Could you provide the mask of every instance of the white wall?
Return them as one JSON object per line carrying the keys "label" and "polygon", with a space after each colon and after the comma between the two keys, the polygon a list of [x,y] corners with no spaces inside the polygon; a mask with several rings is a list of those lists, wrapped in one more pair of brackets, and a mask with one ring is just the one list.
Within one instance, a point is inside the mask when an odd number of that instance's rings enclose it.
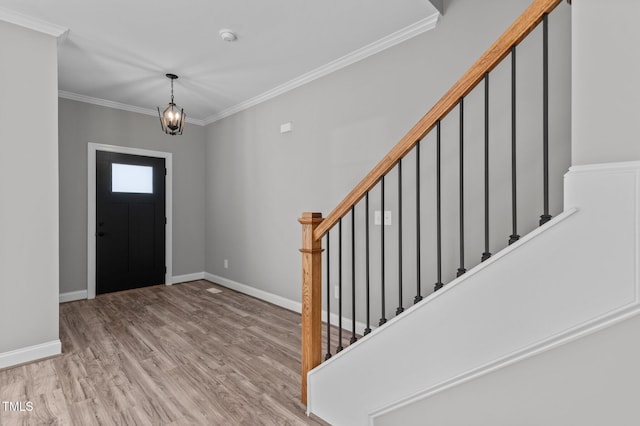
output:
{"label": "white wall", "polygon": [[391,412],[376,419],[373,424],[377,426],[459,426],[480,425],[503,426],[565,426],[569,425],[592,426],[614,425],[619,426],[636,426],[638,422],[637,397],[640,393],[640,342],[636,337],[640,329],[640,316],[554,350],[479,378],[463,386],[456,387],[397,411]]}
{"label": "white wall", "polygon": [[572,3],[573,27],[572,32],[573,44],[572,107],[573,111],[572,126],[573,137],[572,148],[572,164],[584,164],[604,162],[638,160],[640,156],[637,127],[640,93],[640,58],[637,52],[640,41],[640,31],[637,26],[640,13],[640,2],[633,0],[580,0]]}
{"label": "white wall", "polygon": [[0,143],[2,151],[0,155],[0,318],[0,368],[18,362],[25,362],[38,357],[60,353],[58,336],[58,171],[57,40],[53,37],[0,21],[0,57],[2,61],[0,68],[1,99],[0,104]]}
{"label": "white wall", "polygon": [[157,117],[104,107],[60,98],[59,103],[60,146],[59,150],[60,172],[60,292],[65,293],[86,290],[87,286],[87,143],[95,143],[168,152],[173,153],[173,276],[204,272],[204,182],[204,128],[193,124],[187,124],[183,136],[171,136],[163,134]]}
{"label": "white wall", "polygon": [[[206,271],[294,301],[300,300],[300,229],[297,219],[303,211],[318,211],[326,215],[336,205],[529,5],[530,0],[450,0],[437,28],[334,73],[264,103],[207,126],[206,140],[207,182]],[[519,46],[518,164],[521,175],[519,204],[521,236],[537,226],[542,204],[541,165],[542,99],[541,34],[539,30]],[[561,178],[569,165],[569,9],[565,3],[551,18],[551,86],[552,178],[551,210],[554,215],[562,210]],[[491,247],[494,252],[506,245],[510,232],[510,147],[509,88],[510,62],[492,73],[491,96],[492,191]],[[482,85],[465,102],[467,268],[479,263],[482,250],[482,161],[472,161],[482,157]],[[458,116],[455,110],[443,123],[443,180],[446,187],[443,198],[445,255],[444,280],[449,281],[456,275],[458,244],[458,165]],[[435,281],[434,258],[434,134],[422,143],[423,295],[430,294]],[[404,235],[404,306],[410,306],[415,295],[415,235]],[[403,165],[405,230],[413,226],[415,206],[413,184],[415,158],[411,153]],[[397,224],[386,229],[387,280],[392,283],[397,277]],[[386,181],[386,209],[392,210],[397,223],[396,171],[392,171]],[[398,304],[396,286],[388,285],[387,317],[392,317]],[[363,293],[363,262],[357,261],[358,292]],[[372,254],[379,249],[379,228],[372,227]],[[378,256],[373,260],[372,281],[379,286]],[[279,134],[280,124],[293,121],[293,133]],[[371,210],[379,209],[379,191],[372,191]],[[357,228],[363,224],[363,205],[357,206]],[[372,304],[377,310],[380,291],[376,288]],[[350,279],[350,262],[345,262],[345,279]],[[362,232],[357,230],[357,243],[363,244]],[[349,217],[343,231],[350,236]],[[223,268],[223,259],[229,259],[229,269]],[[373,312],[376,323],[381,312]],[[344,303],[348,307],[351,301],[345,296]]]}

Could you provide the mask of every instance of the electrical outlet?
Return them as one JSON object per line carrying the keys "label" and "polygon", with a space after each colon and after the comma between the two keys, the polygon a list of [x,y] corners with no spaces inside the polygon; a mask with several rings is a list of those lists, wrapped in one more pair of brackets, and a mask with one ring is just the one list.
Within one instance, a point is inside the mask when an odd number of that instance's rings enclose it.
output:
{"label": "electrical outlet", "polygon": [[391,226],[392,224],[392,212],[387,210],[387,211],[384,212],[384,225],[387,226]]}
{"label": "electrical outlet", "polygon": [[[384,215],[384,225],[387,226],[391,226],[392,224],[392,212],[389,210],[385,210]],[[375,212],[374,210],[374,225],[381,225],[382,223],[382,215],[380,210],[376,210]]]}
{"label": "electrical outlet", "polygon": [[337,299],[339,299],[340,296],[339,291],[339,286],[335,286],[334,289],[334,294],[335,292],[334,297]]}
{"label": "electrical outlet", "polygon": [[228,269],[228,259],[224,259],[224,268],[227,269]]}

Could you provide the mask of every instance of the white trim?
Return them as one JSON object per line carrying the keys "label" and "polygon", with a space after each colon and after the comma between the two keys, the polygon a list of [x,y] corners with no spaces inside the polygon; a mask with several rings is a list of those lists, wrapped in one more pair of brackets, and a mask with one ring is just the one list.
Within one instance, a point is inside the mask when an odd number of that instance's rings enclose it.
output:
{"label": "white trim", "polygon": [[376,418],[395,410],[402,408],[420,400],[427,398],[451,388],[524,360],[556,348],[627,320],[640,314],[640,306],[636,303],[632,308],[605,315],[597,318],[587,327],[579,326],[560,335],[545,340],[539,344],[510,354],[499,360],[461,374],[451,379],[409,396],[401,400],[385,406],[369,413],[369,424],[374,426]]}
{"label": "white trim", "polygon": [[[332,73],[419,35],[436,27],[441,13],[435,13],[423,19],[339,58],[247,100],[225,109],[202,120],[188,117],[186,122],[201,126],[207,125],[276,97],[289,91]],[[57,95],[61,98],[152,116],[157,116],[156,110],[74,93],[60,90]]]}
{"label": "white trim", "polygon": [[443,0],[428,0],[429,3],[438,10],[440,14],[444,14],[444,7]]}
{"label": "white trim", "polygon": [[622,171],[626,170],[636,172],[640,167],[640,161],[628,161],[626,162],[605,163],[601,163],[582,165],[572,166],[568,169],[570,173],[581,173],[604,172],[615,172]]}
{"label": "white trim", "polygon": [[66,34],[69,30],[68,28],[51,23],[31,16],[26,15],[16,11],[1,7],[0,8],[0,20],[52,36],[57,38]]}
{"label": "white trim", "polygon": [[[273,304],[297,313],[301,313],[302,309],[301,303],[275,294],[271,293],[219,276],[204,271],[204,279],[219,285]],[[352,327],[352,319],[343,317],[342,322],[342,329],[350,331]],[[356,333],[363,334],[365,327],[364,323],[356,321]],[[338,326],[339,318],[337,314],[331,313],[330,319],[332,325]],[[321,316],[323,322],[326,318],[326,311],[323,310]],[[369,327],[373,330],[375,326]]]}
{"label": "white trim", "polygon": [[226,109],[205,119],[203,123],[208,124],[212,123],[278,96],[296,88],[346,67],[430,30],[436,27],[440,14],[436,13],[419,21],[339,58],[267,91],[261,94]]}
{"label": "white trim", "polygon": [[69,34],[70,30],[68,28],[64,33],[57,37],[57,46],[59,50],[66,41],[67,41]]}
{"label": "white trim", "polygon": [[181,275],[172,277],[172,283],[174,284],[187,282],[192,281],[201,280],[205,279],[205,273],[203,272],[197,272],[199,273],[194,273]]}
{"label": "white trim", "polygon": [[[352,320],[343,316],[342,319],[342,329],[351,332],[352,330]],[[366,327],[365,323],[356,320],[356,334],[360,335],[364,335],[364,331]],[[330,316],[331,325],[338,327],[339,323],[339,318],[338,314],[332,312]],[[326,310],[322,310],[321,319],[326,325]],[[369,327],[372,332],[379,327],[372,324],[371,323]]]}
{"label": "white trim", "polygon": [[204,274],[204,279],[239,292],[276,305],[295,312],[301,312],[301,303],[256,288],[219,276],[206,272]]}
{"label": "white trim", "polygon": [[[59,90],[57,95],[61,98],[77,101],[110,108],[152,116],[158,117],[157,110],[135,106],[103,99],[88,96],[65,91]],[[187,117],[187,123],[203,126],[207,123],[203,120]]]}
{"label": "white trim", "polygon": [[0,353],[0,369],[11,367],[49,357],[61,354],[61,341],[57,339],[52,341],[22,348],[2,353]]}
{"label": "white trim", "polygon": [[172,190],[173,184],[172,153],[134,148],[92,143],[88,143],[88,193],[87,260],[88,264],[87,273],[87,290],[89,299],[95,298],[96,292],[96,282],[95,278],[96,270],[96,188],[96,151],[103,151],[153,157],[164,158],[167,171],[165,186],[165,209],[167,221],[165,229],[165,242],[166,264],[165,285],[172,285],[172,210],[173,203]]}
{"label": "white trim", "polygon": [[59,296],[59,303],[63,303],[68,302],[80,300],[87,299],[88,291],[86,290],[79,290],[81,291],[77,291],[62,293]]}

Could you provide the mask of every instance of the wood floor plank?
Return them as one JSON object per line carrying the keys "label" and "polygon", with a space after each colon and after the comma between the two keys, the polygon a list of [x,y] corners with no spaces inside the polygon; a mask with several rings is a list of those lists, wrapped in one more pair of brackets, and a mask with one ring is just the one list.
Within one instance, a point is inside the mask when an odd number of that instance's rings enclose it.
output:
{"label": "wood floor plank", "polygon": [[[158,286],[102,295],[92,300],[60,304],[60,336],[63,346],[63,356],[0,371],[0,401],[33,402],[33,412],[4,412],[0,406],[0,425],[199,425],[321,425],[325,423],[305,415],[305,408],[299,401],[300,371],[300,315],[202,280],[171,286]],[[350,336],[344,332],[343,339],[346,348]],[[206,290],[213,287],[222,291],[216,294]],[[332,345],[337,345],[337,334],[332,339]]]}

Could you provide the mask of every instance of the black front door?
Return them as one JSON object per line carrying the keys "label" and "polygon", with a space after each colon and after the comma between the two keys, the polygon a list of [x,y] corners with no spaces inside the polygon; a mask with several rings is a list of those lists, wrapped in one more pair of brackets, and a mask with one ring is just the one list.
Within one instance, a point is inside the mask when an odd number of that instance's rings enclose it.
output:
{"label": "black front door", "polygon": [[97,151],[96,158],[96,293],[99,294],[165,283],[165,225],[166,221],[165,208],[165,159],[134,155]]}

